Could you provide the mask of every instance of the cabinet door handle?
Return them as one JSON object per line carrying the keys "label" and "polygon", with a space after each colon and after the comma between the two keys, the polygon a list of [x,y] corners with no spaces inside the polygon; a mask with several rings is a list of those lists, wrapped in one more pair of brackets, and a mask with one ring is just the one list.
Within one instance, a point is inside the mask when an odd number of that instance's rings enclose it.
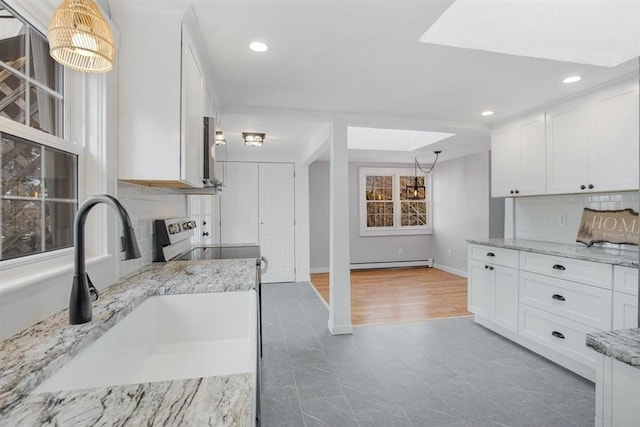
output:
{"label": "cabinet door handle", "polygon": [[589,184],[588,187],[588,189],[593,189],[594,187],[594,185],[593,184]]}
{"label": "cabinet door handle", "polygon": [[580,188],[581,190],[585,190],[586,188],[586,186],[585,185],[581,185]]}
{"label": "cabinet door handle", "polygon": [[510,190],[510,194],[514,194],[514,190]]}
{"label": "cabinet door handle", "polygon": [[490,265],[489,270],[494,270],[494,268],[495,267],[491,266]]}
{"label": "cabinet door handle", "polygon": [[565,339],[565,336],[561,333],[557,331],[553,331],[552,333],[552,337],[553,336],[560,339]]}
{"label": "cabinet door handle", "polygon": [[484,266],[485,269],[489,269],[489,266],[487,265]]}
{"label": "cabinet door handle", "polygon": [[519,194],[519,190],[515,190],[515,194]]}
{"label": "cabinet door handle", "polygon": [[566,300],[564,296],[558,294],[554,294],[552,297],[552,299],[560,301],[564,301]]}
{"label": "cabinet door handle", "polygon": [[209,232],[204,232],[201,234],[205,237],[208,237],[209,236]]}
{"label": "cabinet door handle", "polygon": [[489,252],[485,255],[488,257],[495,257],[495,254],[493,252]]}
{"label": "cabinet door handle", "polygon": [[563,265],[557,264],[553,265],[552,268],[556,270],[565,271],[566,269]]}

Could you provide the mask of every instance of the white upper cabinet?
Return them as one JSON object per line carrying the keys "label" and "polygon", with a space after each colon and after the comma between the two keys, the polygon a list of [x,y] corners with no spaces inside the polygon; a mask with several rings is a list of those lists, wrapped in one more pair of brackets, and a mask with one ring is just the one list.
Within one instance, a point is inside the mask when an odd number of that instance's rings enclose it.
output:
{"label": "white upper cabinet", "polygon": [[547,112],[548,175],[547,180],[547,194],[553,194],[633,190],[638,188],[639,177],[638,172],[638,85],[626,83],[591,95],[573,103],[562,105]]}
{"label": "white upper cabinet", "polygon": [[203,134],[206,89],[202,69],[196,48],[188,26],[183,23],[182,28],[182,80],[181,103],[181,181],[195,187],[201,187],[203,183],[204,132]]}
{"label": "white upper cabinet", "polygon": [[544,194],[545,190],[545,114],[539,114],[519,120],[504,127],[492,131],[492,197],[508,197]]}
{"label": "white upper cabinet", "polygon": [[592,136],[589,153],[589,184],[594,185],[594,191],[608,191],[633,190],[638,188],[639,176],[638,148],[639,136],[639,127],[638,92],[637,87],[625,87],[606,92],[595,98],[592,104]]}
{"label": "white upper cabinet", "polygon": [[118,151],[118,179],[146,185],[182,188],[203,186],[203,120],[207,99],[201,42],[196,20],[191,9],[179,4],[169,5],[159,12],[132,1],[115,10],[121,38],[118,61],[119,70],[118,77],[119,90],[118,113],[119,126]]}
{"label": "white upper cabinet", "polygon": [[493,197],[506,197],[513,196],[517,185],[517,162],[519,155],[519,147],[518,138],[515,125],[510,125],[492,131],[491,138],[491,191]]}
{"label": "white upper cabinet", "polygon": [[581,187],[588,185],[588,142],[589,134],[588,129],[589,117],[587,105],[578,104],[568,104],[547,111],[547,142],[548,146],[547,155],[548,172],[547,179],[547,189],[549,194],[574,193],[581,191]]}
{"label": "white upper cabinet", "polygon": [[639,155],[639,121],[638,82],[625,82],[549,109],[544,112],[508,123],[492,131],[492,197],[512,197],[534,195],[624,191],[638,189],[639,177],[638,159]]}

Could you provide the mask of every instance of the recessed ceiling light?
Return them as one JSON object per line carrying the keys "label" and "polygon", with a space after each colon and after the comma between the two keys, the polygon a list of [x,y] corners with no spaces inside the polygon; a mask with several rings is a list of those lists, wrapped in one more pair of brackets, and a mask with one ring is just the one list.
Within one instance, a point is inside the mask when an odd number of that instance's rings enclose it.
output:
{"label": "recessed ceiling light", "polygon": [[481,113],[482,116],[490,116],[494,114],[494,112],[489,110],[486,110]]}
{"label": "recessed ceiling light", "polygon": [[269,48],[265,43],[256,41],[249,44],[249,47],[252,51],[262,53],[262,52],[266,52]]}
{"label": "recessed ceiling light", "polygon": [[574,83],[579,81],[582,79],[581,76],[575,75],[576,76],[572,76],[566,77],[563,81],[563,83],[567,84],[570,83]]}

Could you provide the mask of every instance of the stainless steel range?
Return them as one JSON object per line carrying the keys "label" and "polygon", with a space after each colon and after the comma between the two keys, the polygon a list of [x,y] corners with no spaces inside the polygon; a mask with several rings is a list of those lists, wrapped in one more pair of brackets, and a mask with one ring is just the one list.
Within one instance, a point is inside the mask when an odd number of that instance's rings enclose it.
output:
{"label": "stainless steel range", "polygon": [[267,259],[260,256],[260,248],[256,243],[194,246],[191,242],[198,228],[197,222],[188,218],[165,219],[155,220],[155,245],[156,249],[155,260],[159,262],[172,261],[189,261],[223,259],[257,258],[266,264],[262,272],[266,271]]}

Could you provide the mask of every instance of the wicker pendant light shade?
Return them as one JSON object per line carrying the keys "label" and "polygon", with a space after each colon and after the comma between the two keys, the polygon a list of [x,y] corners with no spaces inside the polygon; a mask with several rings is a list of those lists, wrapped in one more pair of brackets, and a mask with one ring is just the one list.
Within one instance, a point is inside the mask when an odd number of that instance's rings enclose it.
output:
{"label": "wicker pendant light shade", "polygon": [[51,55],[56,61],[69,68],[85,72],[96,73],[102,73],[110,71],[113,67],[115,52],[115,44],[111,29],[94,0],[63,0],[61,4],[55,11],[50,24],[48,34]]}

